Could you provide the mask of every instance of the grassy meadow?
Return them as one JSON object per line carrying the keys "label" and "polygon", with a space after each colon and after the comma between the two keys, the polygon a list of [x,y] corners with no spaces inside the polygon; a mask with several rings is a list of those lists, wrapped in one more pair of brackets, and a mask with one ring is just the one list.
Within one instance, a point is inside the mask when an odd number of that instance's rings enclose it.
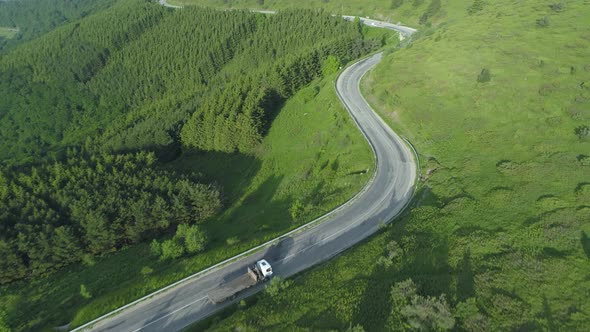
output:
{"label": "grassy meadow", "polygon": [[462,12],[473,14],[452,20],[427,33],[409,48],[387,57],[365,83],[365,91],[384,118],[407,135],[416,145],[426,161],[423,200],[437,208],[432,222],[439,225],[439,234],[449,240],[448,266],[460,272],[462,257],[469,256],[473,273],[472,295],[490,318],[493,330],[521,329],[580,330],[589,323],[590,307],[586,298],[590,285],[588,278],[590,272],[587,234],[590,230],[590,171],[589,166],[590,142],[587,127],[590,122],[590,64],[588,56],[590,47],[590,28],[585,24],[590,18],[590,1],[569,1],[557,3],[550,1],[505,1],[485,2],[477,11],[470,0]]}
{"label": "grassy meadow", "polygon": [[[196,326],[192,330],[344,330],[361,326],[367,331],[410,330],[417,328],[406,310],[393,304],[392,286],[410,278],[417,284],[419,295],[437,297],[444,294],[453,319],[453,331],[586,331],[590,323],[590,238],[590,57],[590,1],[475,1],[443,2],[441,13],[433,23],[425,24],[411,45],[387,54],[375,70],[365,77],[362,88],[369,102],[393,128],[411,140],[420,154],[422,165],[420,188],[409,212],[377,235],[329,262],[287,281],[288,288],[278,295],[262,294]],[[387,249],[393,240],[400,248],[392,264],[377,264],[392,253]]]}
{"label": "grassy meadow", "polygon": [[[221,184],[224,189],[223,195],[227,209],[221,216],[202,225],[210,240],[206,251],[198,255],[171,261],[160,261],[150,253],[149,244],[139,244],[86,265],[71,266],[46,278],[15,283],[0,289],[0,306],[6,309],[6,322],[18,330],[50,330],[54,327],[71,322],[76,326],[162,287],[297,227],[343,203],[359,191],[371,175],[374,163],[370,148],[336,96],[333,83],[335,75],[321,81],[315,81],[286,103],[276,117],[266,137],[254,156],[235,154],[184,152],[181,158],[164,166],[175,169],[200,172],[205,179]],[[85,286],[91,298],[81,297],[80,286]],[[291,209],[297,201],[298,209]]]}

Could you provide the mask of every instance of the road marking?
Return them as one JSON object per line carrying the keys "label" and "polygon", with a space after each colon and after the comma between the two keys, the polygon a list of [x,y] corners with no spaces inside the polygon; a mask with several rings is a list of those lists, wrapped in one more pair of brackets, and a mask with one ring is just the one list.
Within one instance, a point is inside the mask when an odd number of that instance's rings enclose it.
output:
{"label": "road marking", "polygon": [[205,296],[190,303],[167,314],[133,331],[131,332],[137,332],[157,322],[182,310],[198,302],[204,300],[202,299],[207,299],[207,296]]}

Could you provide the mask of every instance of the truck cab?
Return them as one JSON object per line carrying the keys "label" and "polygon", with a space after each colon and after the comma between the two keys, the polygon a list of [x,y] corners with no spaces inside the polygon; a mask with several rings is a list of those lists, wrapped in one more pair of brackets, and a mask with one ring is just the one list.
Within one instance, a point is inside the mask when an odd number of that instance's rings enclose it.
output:
{"label": "truck cab", "polygon": [[256,266],[264,278],[269,278],[273,273],[271,265],[264,259],[257,261]]}

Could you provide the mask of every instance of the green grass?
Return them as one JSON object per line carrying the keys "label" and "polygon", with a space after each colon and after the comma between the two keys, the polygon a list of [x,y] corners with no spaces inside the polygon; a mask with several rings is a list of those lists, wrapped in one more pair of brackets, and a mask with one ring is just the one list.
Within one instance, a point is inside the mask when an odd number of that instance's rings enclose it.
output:
{"label": "green grass", "polygon": [[[469,16],[467,11],[474,1],[444,2],[441,24],[421,32],[422,36],[409,47],[388,55],[365,80],[363,90],[369,101],[389,124],[412,141],[420,153],[424,178],[410,214],[395,223],[384,232],[332,261],[294,279],[294,284],[278,298],[259,295],[254,304],[236,308],[195,328],[223,331],[238,327],[248,330],[318,330],[341,329],[360,324],[368,331],[391,330],[389,289],[395,283],[410,277],[417,283],[421,294],[436,296],[444,293],[452,306],[474,297],[490,331],[530,330],[585,331],[590,324],[590,303],[587,298],[590,291],[590,138],[575,130],[590,125],[590,30],[585,22],[590,21],[590,3],[586,1],[564,1],[564,10],[553,11],[553,1],[524,0],[517,2],[507,0],[487,1],[481,11]],[[404,250],[402,261],[388,270],[374,263],[388,240],[396,240]],[[485,67],[491,72],[491,80],[481,84],[477,78]],[[457,318],[456,329],[466,329],[465,321]],[[546,16],[549,24],[544,26],[536,21]]]}
{"label": "green grass", "polygon": [[401,22],[405,24],[414,25],[418,25],[418,19],[426,9],[428,5],[428,1],[424,1],[419,6],[414,6],[412,1],[407,0],[400,8],[391,9],[392,0],[373,0],[369,1],[349,0],[330,1],[316,0],[301,0],[297,1],[287,0],[264,0],[261,5],[259,0],[234,0],[230,1],[210,0],[171,0],[167,2],[172,4],[185,6],[190,5],[197,5],[208,6],[226,9],[228,8],[247,9],[270,10],[277,10],[297,8],[322,8],[334,14],[353,15],[376,18],[396,23]]}
{"label": "green grass", "polygon": [[0,38],[9,39],[11,39],[15,37],[19,32],[19,30],[17,29],[5,27],[0,27]]}
{"label": "green grass", "polygon": [[[227,209],[220,217],[203,224],[211,240],[205,253],[171,262],[159,261],[149,253],[149,245],[141,244],[125,249],[118,253],[97,260],[94,266],[72,266],[45,278],[17,283],[0,289],[0,307],[5,308],[7,322],[17,330],[49,330],[53,327],[71,322],[76,326],[160,288],[301,225],[343,203],[360,190],[372,173],[374,161],[370,148],[335,95],[332,77],[314,82],[288,101],[276,117],[265,139],[254,156],[211,153],[202,154],[186,151],[180,159],[164,166],[176,169],[201,172],[207,180],[213,180],[223,186]],[[289,210],[294,201],[299,201],[303,208],[294,221]],[[80,294],[80,287],[83,283],[93,298],[85,299]],[[143,276],[141,271],[146,266],[154,271]]]}
{"label": "green grass", "polygon": [[[351,250],[346,254],[292,278],[293,284],[273,298],[264,292],[226,310],[187,329],[189,331],[202,331],[207,329],[214,331],[254,331],[265,330],[278,331],[283,329],[288,331],[309,330],[345,330],[352,321],[377,321],[387,316],[386,309],[378,306],[388,297],[389,289],[380,287],[383,283],[389,283],[390,274],[379,270],[375,267],[370,269],[354,268],[358,266],[366,266],[367,262],[374,261],[382,254],[387,238],[387,234],[381,233],[362,245]],[[371,331],[370,326],[365,324],[366,330]]]}

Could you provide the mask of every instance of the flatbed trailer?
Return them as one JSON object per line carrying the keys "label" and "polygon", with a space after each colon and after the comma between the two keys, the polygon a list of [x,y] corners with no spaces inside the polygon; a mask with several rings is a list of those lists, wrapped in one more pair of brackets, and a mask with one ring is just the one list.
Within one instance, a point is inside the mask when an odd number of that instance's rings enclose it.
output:
{"label": "flatbed trailer", "polygon": [[208,295],[209,300],[214,303],[219,303],[231,298],[240,292],[255,285],[256,284],[268,280],[273,273],[270,264],[265,260],[261,260],[252,266],[247,268],[247,272],[221,285],[217,288],[209,292]]}

